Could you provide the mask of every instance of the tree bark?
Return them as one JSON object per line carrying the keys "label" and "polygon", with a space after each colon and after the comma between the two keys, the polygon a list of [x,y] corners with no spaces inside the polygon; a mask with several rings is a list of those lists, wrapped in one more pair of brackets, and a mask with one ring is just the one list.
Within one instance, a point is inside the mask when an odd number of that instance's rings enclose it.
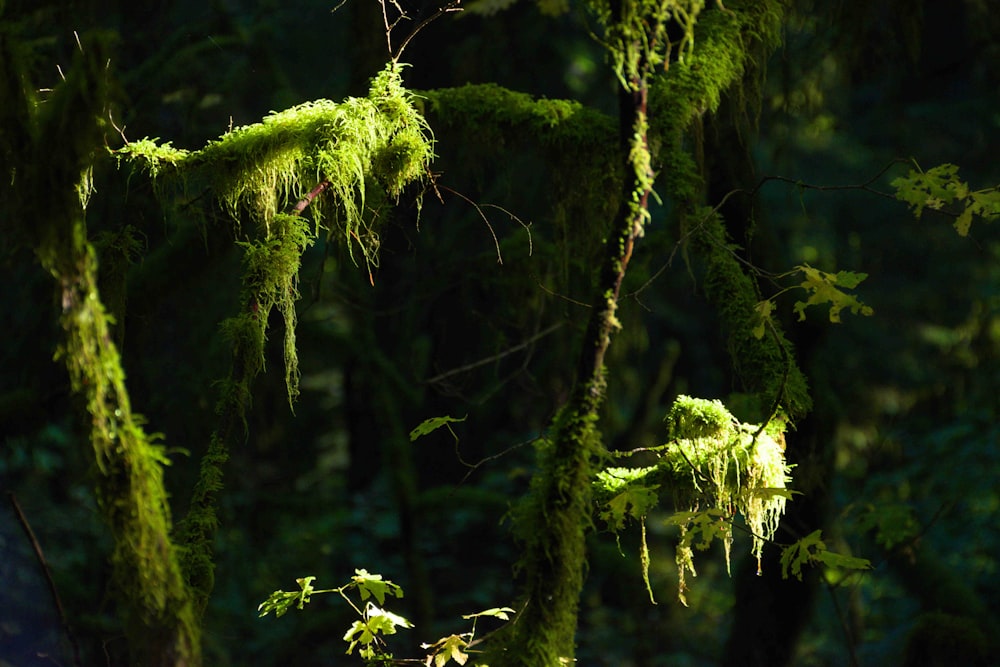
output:
{"label": "tree bark", "polygon": [[88,239],[85,210],[91,171],[103,146],[109,81],[106,39],[84,35],[67,78],[41,103],[35,97],[19,57],[19,45],[6,33],[0,35],[0,96],[3,100],[0,121],[6,132],[23,137],[17,146],[7,142],[0,146],[1,201],[17,232],[31,243],[43,267],[54,277],[61,310],[60,323],[66,337],[59,354],[68,370],[74,394],[83,405],[96,468],[96,493],[101,511],[114,539],[112,562],[117,595],[127,612],[126,632],[132,663],[157,667],[195,667],[200,664],[200,638],[189,595],[181,576],[176,549],[170,539],[171,518],[162,472],[166,457],[155,437],[144,433],[141,417],[132,412],[118,350],[112,338],[109,318],[98,291],[96,251]]}
{"label": "tree bark", "polygon": [[[606,252],[579,357],[575,385],[569,401],[554,419],[529,501],[515,520],[525,546],[523,559],[525,586],[523,608],[512,626],[512,633],[500,658],[502,664],[532,667],[567,664],[573,661],[580,592],[583,586],[586,556],[585,535],[591,523],[591,485],[606,448],[597,429],[598,414],[606,396],[605,357],[615,331],[621,327],[615,315],[620,291],[635,245],[648,218],[648,201],[653,182],[647,138],[648,68],[643,64],[619,97],[620,119],[620,152],[626,164],[622,202],[609,231]],[[640,51],[640,44],[631,44],[631,48]]]}

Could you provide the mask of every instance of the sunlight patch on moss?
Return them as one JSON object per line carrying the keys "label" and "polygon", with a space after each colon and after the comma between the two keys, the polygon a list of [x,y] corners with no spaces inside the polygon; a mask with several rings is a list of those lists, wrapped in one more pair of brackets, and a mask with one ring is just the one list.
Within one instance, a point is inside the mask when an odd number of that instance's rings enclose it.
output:
{"label": "sunlight patch on moss", "polygon": [[[700,526],[702,544],[707,545],[714,536],[723,541],[728,569],[732,540],[732,518],[737,512],[744,517],[752,540],[751,552],[759,561],[764,543],[772,538],[785,508],[790,468],[785,461],[783,448],[775,438],[780,437],[782,422],[774,420],[765,429],[737,421],[720,401],[679,396],[667,416],[669,439],[663,463],[673,474],[672,490],[675,506],[683,512],[695,513],[706,508],[717,512],[708,533],[704,524]],[[692,538],[687,532],[694,516],[684,516],[682,521],[674,521],[681,527],[681,541],[677,548],[679,593],[683,602],[686,572],[694,573]]]}

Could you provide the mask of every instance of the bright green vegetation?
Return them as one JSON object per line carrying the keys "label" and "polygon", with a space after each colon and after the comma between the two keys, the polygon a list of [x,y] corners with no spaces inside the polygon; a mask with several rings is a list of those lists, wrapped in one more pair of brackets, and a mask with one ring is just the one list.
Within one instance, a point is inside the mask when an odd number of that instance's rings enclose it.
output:
{"label": "bright green vegetation", "polygon": [[[588,0],[572,18],[563,0],[539,0],[529,16],[501,14],[514,0],[476,1],[443,40],[418,47],[426,23],[395,15],[398,5],[349,6],[351,28],[323,32],[323,54],[307,44],[314,21],[299,6],[246,8],[214,4],[203,21],[186,1],[175,10],[193,22],[168,34],[153,58],[122,27],[124,72],[106,34],[82,35],[59,54],[40,30],[56,13],[0,2],[0,219],[12,247],[3,260],[11,369],[0,381],[0,431],[8,430],[0,471],[33,499],[57,582],[85,636],[87,661],[172,667],[238,663],[307,664],[325,660],[532,667],[585,663],[833,664],[940,654],[984,665],[997,633],[988,574],[996,565],[990,528],[996,393],[990,383],[998,348],[996,245],[997,188],[970,185],[954,164],[872,174],[873,156],[841,139],[863,103],[851,89],[860,67],[822,49],[799,59],[793,36],[830,41],[822,8],[768,0]],[[766,169],[791,175],[822,162],[825,179],[863,172],[855,186],[813,185],[753,171],[777,147],[808,154]],[[298,590],[276,591],[251,611],[292,569],[320,574],[296,579]],[[375,50],[352,30],[372,20],[385,39]],[[127,141],[123,119],[167,138]],[[912,121],[909,87],[885,107]],[[523,78],[524,44],[548,54]],[[873,196],[887,208],[859,213],[845,202]],[[313,97],[366,86],[367,93],[338,102]],[[413,70],[394,62],[415,33]],[[408,75],[447,86],[410,92]],[[11,609],[41,598],[18,586]],[[106,568],[110,590],[100,601],[92,587]],[[146,24],[123,7],[106,21]],[[57,350],[58,374],[32,358]],[[680,604],[649,606],[676,586]],[[850,614],[867,623],[865,637],[853,637]],[[226,69],[210,64],[231,49],[238,54]],[[27,566],[3,563],[3,572],[24,578]],[[331,602],[294,615],[321,594]]]}

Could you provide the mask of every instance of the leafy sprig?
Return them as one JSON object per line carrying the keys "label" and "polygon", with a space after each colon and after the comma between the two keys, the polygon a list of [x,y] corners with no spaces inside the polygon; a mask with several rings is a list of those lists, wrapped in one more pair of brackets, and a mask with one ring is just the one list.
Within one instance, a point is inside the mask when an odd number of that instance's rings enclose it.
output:
{"label": "leafy sprig", "polygon": [[[403,590],[396,584],[364,569],[357,569],[349,582],[338,588],[317,590],[313,585],[316,577],[310,576],[296,579],[299,591],[274,591],[258,608],[260,618],[274,611],[276,617],[280,617],[294,607],[302,610],[314,594],[337,593],[348,603],[358,616],[344,634],[342,639],[348,646],[345,654],[352,655],[356,648],[360,658],[368,664],[375,662],[381,664],[393,662],[393,656],[388,651],[383,638],[397,633],[398,629],[415,627],[407,618],[383,608],[388,597],[403,598]],[[481,617],[493,617],[506,621],[516,612],[508,607],[496,607],[472,614],[463,615],[463,619],[472,621],[471,631],[450,635],[431,643],[420,644],[422,648],[429,650],[424,663],[427,667],[444,667],[450,660],[462,666],[469,660],[470,648],[475,644],[476,622]],[[354,594],[363,605],[356,604],[349,594]]]}
{"label": "leafy sprig", "polygon": [[862,558],[845,555],[829,550],[822,538],[822,530],[816,530],[794,543],[784,548],[781,557],[782,577],[787,578],[791,575],[801,581],[803,566],[820,564],[830,568],[845,570],[866,570],[872,567],[869,560]]}
{"label": "leafy sprig", "polygon": [[924,171],[917,166],[909,171],[907,176],[894,179],[891,184],[896,190],[896,198],[908,204],[916,217],[920,218],[925,208],[950,213],[955,216],[954,227],[960,236],[967,236],[974,218],[990,221],[1000,218],[1000,186],[978,190],[972,190],[968,183],[958,178],[958,166],[946,163]]}
{"label": "leafy sprig", "polygon": [[854,289],[868,277],[866,273],[848,271],[826,272],[804,263],[777,278],[786,278],[797,275],[801,275],[801,282],[796,286],[783,289],[773,296],[758,302],[755,307],[751,331],[757,339],[762,339],[769,326],[773,326],[772,318],[776,308],[775,302],[778,297],[794,288],[806,291],[807,299],[794,302],[793,311],[799,315],[799,321],[805,320],[807,307],[818,305],[829,305],[828,315],[830,323],[841,323],[841,311],[848,310],[854,315],[871,316],[875,310],[847,291]]}

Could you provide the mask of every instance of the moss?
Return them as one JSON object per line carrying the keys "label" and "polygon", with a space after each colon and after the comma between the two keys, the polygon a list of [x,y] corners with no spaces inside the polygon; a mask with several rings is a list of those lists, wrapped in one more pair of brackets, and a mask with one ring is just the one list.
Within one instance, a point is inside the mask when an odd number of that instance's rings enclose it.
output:
{"label": "moss", "polygon": [[624,165],[617,159],[618,151],[610,149],[619,144],[619,132],[614,119],[573,101],[536,98],[491,83],[419,92],[419,103],[439,134],[452,140],[449,152],[467,151],[466,164],[487,165],[504,160],[514,151],[535,152],[545,166],[546,198],[551,205],[550,218],[555,245],[562,250],[552,271],[565,283],[574,268],[588,269],[600,263],[600,254],[612,218],[619,204]]}
{"label": "moss", "polygon": [[412,95],[402,87],[398,66],[391,65],[374,77],[368,97],[335,103],[322,99],[269,115],[259,123],[234,129],[200,150],[188,152],[149,140],[131,143],[115,153],[120,165],[130,165],[154,179],[159,194],[209,191],[233,221],[244,256],[240,313],[224,321],[221,328],[234,353],[231,375],[219,384],[218,425],[203,456],[189,511],[177,528],[178,541],[183,545],[182,569],[199,612],[204,609],[214,584],[212,541],[218,525],[215,506],[229,449],[245,438],[254,380],[265,367],[265,352],[270,314],[276,309],[283,320],[284,368],[289,403],[293,405],[298,393],[299,370],[296,348],[296,305],[301,257],[323,228],[352,247],[360,247],[367,264],[377,264],[378,234],[365,207],[399,196],[405,186],[426,176],[434,145],[424,118],[414,109]]}
{"label": "moss", "polygon": [[[720,401],[679,396],[665,418],[669,438],[666,444],[650,449],[659,459],[656,465],[636,468],[608,468],[595,477],[594,492],[599,511],[614,532],[623,526],[621,511],[644,523],[645,512],[656,504],[656,497],[667,495],[678,512],[670,522],[680,527],[681,538],[676,550],[680,600],[685,603],[686,573],[695,574],[693,546],[706,547],[716,537],[723,542],[728,565],[732,540],[732,522],[737,512],[742,515],[752,536],[751,553],[759,559],[764,542],[772,538],[785,507],[790,469],[785,460],[782,447],[784,420],[773,419],[764,427],[739,422]],[[624,498],[630,503],[629,507],[611,507]],[[643,564],[643,576],[648,585],[648,564]],[[639,560],[646,547],[644,536]]]}
{"label": "moss", "polygon": [[744,516],[753,536],[752,553],[759,558],[764,541],[772,537],[785,506],[785,495],[760,494],[761,490],[784,489],[790,480],[782,449],[775,436],[780,436],[779,423],[772,423],[770,429],[761,430],[758,425],[742,424],[733,417],[721,402],[679,396],[666,417],[670,442],[661,465],[672,471],[674,479],[672,487],[676,505],[692,511],[704,506],[728,512],[737,511]]}
{"label": "moss", "polygon": [[794,419],[805,415],[811,407],[807,380],[795,361],[793,348],[775,324],[762,339],[754,335],[754,327],[758,321],[756,307],[760,299],[755,280],[746,273],[729,240],[720,216],[707,209],[699,209],[689,222],[691,233],[691,249],[705,261],[704,291],[709,300],[716,306],[728,335],[729,351],[737,374],[746,388],[785,410],[788,416]]}
{"label": "moss", "polygon": [[757,319],[755,308],[760,299],[754,278],[745,271],[717,213],[700,206],[704,185],[696,161],[683,146],[683,134],[699,116],[717,109],[723,94],[730,91],[742,100],[744,94],[743,81],[755,79],[748,73],[779,40],[783,3],[773,0],[741,3],[735,11],[707,11],[698,23],[694,39],[698,47],[682,62],[676,63],[653,84],[651,91],[651,129],[664,147],[658,156],[662,182],[669,198],[677,203],[682,223],[682,238],[690,239],[686,250],[702,261],[706,272],[704,288],[707,297],[718,309],[728,335],[730,355],[738,376],[746,388],[776,407],[781,406],[791,418],[802,417],[811,407],[806,379],[795,362],[792,346],[775,325],[763,339],[752,334]]}
{"label": "moss", "polygon": [[[251,363],[248,359],[242,362],[263,369],[264,365],[263,354],[269,315],[272,309],[277,309],[284,321],[284,355],[286,383],[289,402],[293,404],[299,392],[298,385],[299,374],[295,338],[297,320],[295,306],[298,296],[298,276],[302,254],[313,242],[308,221],[298,216],[279,214],[272,219],[270,236],[260,240],[241,244],[244,249],[244,297],[250,311],[242,322],[256,330],[243,337],[235,337],[236,349],[259,356],[259,361]],[[252,373],[246,380],[251,381],[257,373]]]}
{"label": "moss", "polygon": [[340,103],[324,100],[311,101],[265,117],[261,122],[233,129],[200,150],[187,152],[150,140],[136,141],[114,152],[120,163],[133,165],[156,179],[176,179],[183,189],[199,192],[208,188],[237,224],[246,219],[262,227],[265,236],[275,217],[305,197],[320,183],[326,183],[329,196],[315,199],[308,211],[317,228],[328,218],[336,222],[325,226],[352,248],[358,243],[367,263],[377,264],[377,234],[364,212],[368,196],[397,198],[406,185],[425,176],[433,154],[433,141],[424,118],[415,110],[412,94],[402,86],[399,65],[389,65],[374,78],[367,98],[350,98]]}
{"label": "moss", "polygon": [[[111,558],[114,588],[126,611],[129,646],[136,664],[163,664],[169,657],[179,663],[196,665],[200,662],[199,629],[180,571],[176,550],[169,537],[171,517],[163,482],[163,469],[169,462],[157,435],[144,432],[142,418],[132,411],[118,350],[111,337],[111,319],[98,293],[96,249],[88,240],[84,208],[91,190],[90,173],[101,151],[109,90],[107,36],[84,35],[69,73],[42,105],[23,91],[5,102],[5,118],[9,119],[7,108],[21,110],[12,131],[25,139],[18,155],[5,155],[5,169],[16,179],[17,189],[32,194],[30,202],[15,198],[6,203],[13,207],[11,219],[21,226],[24,237],[31,239],[40,262],[55,278],[61,308],[60,322],[66,336],[58,354],[67,367],[73,391],[84,404],[96,471],[96,492],[101,512],[115,540]],[[21,78],[16,63],[0,55],[0,80],[7,82]],[[0,53],[10,53],[1,45]]]}
{"label": "moss", "polygon": [[[574,644],[580,592],[583,585],[586,556],[585,535],[592,525],[590,484],[603,458],[604,447],[598,430],[596,413],[590,410],[567,407],[554,420],[550,438],[540,441],[537,448],[539,473],[533,478],[531,491],[513,513],[512,523],[517,539],[522,543],[524,555],[517,568],[526,576],[525,588],[529,592],[513,632],[490,646],[502,645],[503,650],[491,657],[491,664],[509,665],[561,665],[570,662],[575,652]],[[533,594],[545,591],[545,596]]]}

